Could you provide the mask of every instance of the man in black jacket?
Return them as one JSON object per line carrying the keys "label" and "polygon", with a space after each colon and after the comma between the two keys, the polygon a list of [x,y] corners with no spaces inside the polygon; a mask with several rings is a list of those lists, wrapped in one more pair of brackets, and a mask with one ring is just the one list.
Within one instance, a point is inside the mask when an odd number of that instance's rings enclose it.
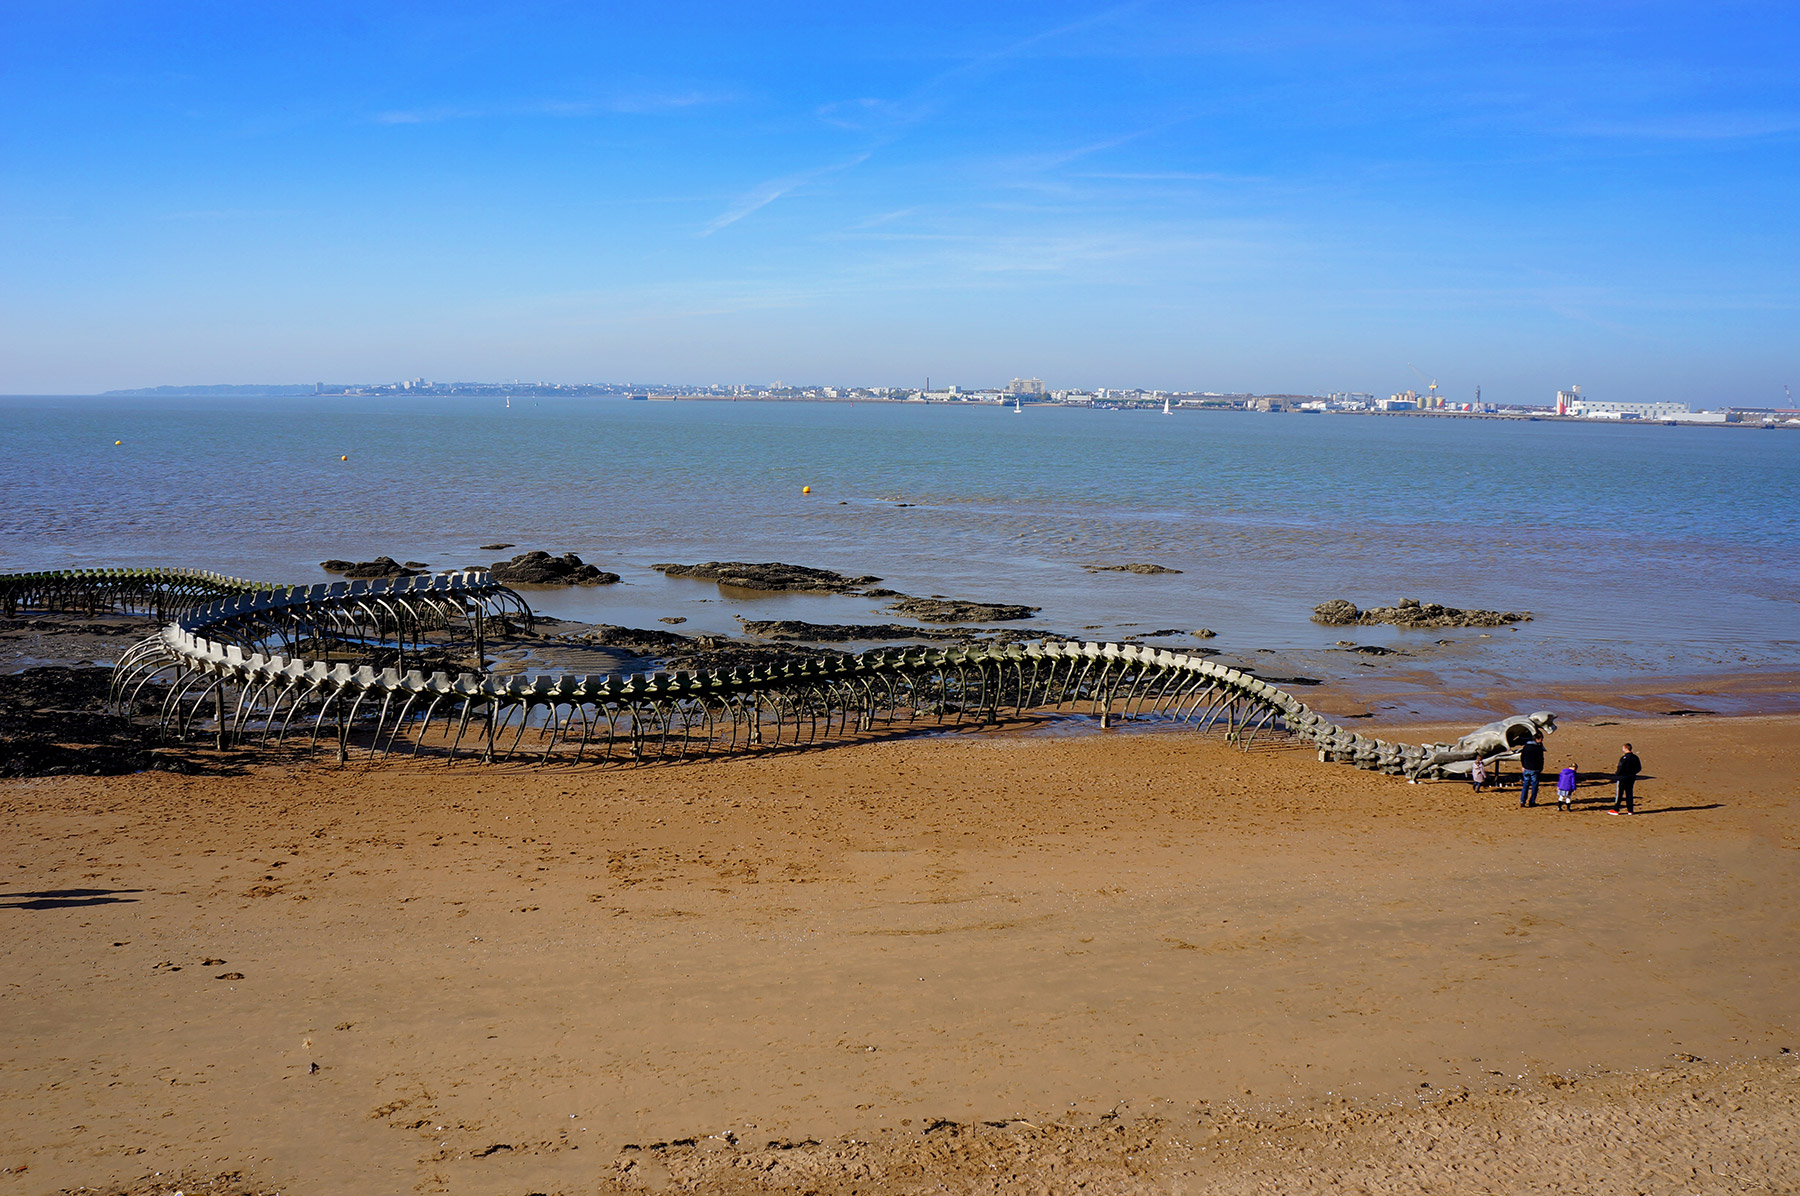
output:
{"label": "man in black jacket", "polygon": [[1520,807],[1536,806],[1540,775],[1544,766],[1545,754],[1541,735],[1534,735],[1532,739],[1520,749],[1519,760],[1522,773],[1520,799]]}
{"label": "man in black jacket", "polygon": [[1615,815],[1619,814],[1621,803],[1627,815],[1634,814],[1634,785],[1636,776],[1641,772],[1641,762],[1630,743],[1625,743],[1623,747],[1624,751],[1615,770],[1616,789],[1615,801],[1610,813]]}

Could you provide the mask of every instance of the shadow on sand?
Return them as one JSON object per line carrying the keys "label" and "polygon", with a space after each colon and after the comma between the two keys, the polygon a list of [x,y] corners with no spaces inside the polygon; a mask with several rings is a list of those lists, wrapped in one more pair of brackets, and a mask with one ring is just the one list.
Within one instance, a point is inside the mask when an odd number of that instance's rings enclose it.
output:
{"label": "shadow on sand", "polygon": [[139,893],[144,890],[66,889],[31,892],[0,893],[0,908],[12,909],[43,910],[135,902],[138,898],[118,895]]}

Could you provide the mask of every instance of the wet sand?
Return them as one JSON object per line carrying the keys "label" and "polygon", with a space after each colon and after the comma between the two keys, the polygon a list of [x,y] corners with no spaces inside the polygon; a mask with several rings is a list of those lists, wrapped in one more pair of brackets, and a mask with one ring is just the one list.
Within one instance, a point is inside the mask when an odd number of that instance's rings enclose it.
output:
{"label": "wet sand", "polygon": [[1564,723],[1550,760],[1606,769],[1629,736],[1647,762],[1638,817],[1605,815],[1603,784],[1585,786],[1577,813],[1323,765],[1301,750],[1239,751],[1192,735],[970,733],[678,767],[587,769],[254,767],[230,776],[53,777],[2,783],[0,1192],[127,1191],[565,1193],[693,1187],[714,1191],[1592,1191],[1788,1191],[1800,1186],[1800,1002],[1800,718],[1695,718]]}

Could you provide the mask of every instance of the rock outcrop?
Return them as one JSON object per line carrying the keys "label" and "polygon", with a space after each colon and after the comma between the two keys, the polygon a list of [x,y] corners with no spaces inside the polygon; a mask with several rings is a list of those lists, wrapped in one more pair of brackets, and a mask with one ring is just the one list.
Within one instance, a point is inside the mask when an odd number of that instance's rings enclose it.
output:
{"label": "rock outcrop", "polygon": [[1155,564],[1138,562],[1134,563],[1108,565],[1092,564],[1084,565],[1083,568],[1090,573],[1099,572],[1125,572],[1143,575],[1179,574],[1184,571]]}
{"label": "rock outcrop", "polygon": [[339,559],[331,559],[321,562],[321,568],[328,572],[342,575],[348,580],[370,580],[421,575],[429,567],[419,562],[401,563],[383,554],[371,561],[357,562]]}
{"label": "rock outcrop", "polygon": [[1026,605],[990,603],[952,599],[940,595],[928,597],[902,597],[886,608],[897,614],[927,622],[946,623],[1000,622],[1028,619],[1036,615],[1040,608]]}
{"label": "rock outcrop", "polygon": [[671,577],[683,577],[709,581],[728,587],[776,592],[834,593],[856,593],[879,582],[882,578],[871,576],[850,577],[830,570],[817,569],[777,562],[756,563],[742,562],[704,562],[691,565],[668,563],[655,564],[651,567]]}
{"label": "rock outcrop", "polygon": [[1409,598],[1401,600],[1396,606],[1360,610],[1347,599],[1335,599],[1320,604],[1313,609],[1312,621],[1328,626],[1372,625],[1389,624],[1404,628],[1425,629],[1448,627],[1494,627],[1532,620],[1531,612],[1504,612],[1489,610],[1464,610]]}
{"label": "rock outcrop", "polygon": [[584,631],[569,634],[561,638],[569,641],[584,643],[599,647],[615,648],[638,655],[659,656],[673,652],[691,649],[697,642],[696,638],[664,630],[628,628],[614,625],[598,624]]}
{"label": "rock outcrop", "polygon": [[584,562],[574,552],[555,557],[540,549],[519,554],[507,561],[493,563],[489,570],[494,580],[507,584],[554,585],[597,585],[617,583],[620,575],[601,570],[596,566]]}
{"label": "rock outcrop", "polygon": [[746,633],[767,639],[816,643],[839,642],[878,642],[920,640],[961,640],[970,635],[970,631],[927,628],[898,624],[823,624],[792,620],[777,620],[767,621],[741,620]]}

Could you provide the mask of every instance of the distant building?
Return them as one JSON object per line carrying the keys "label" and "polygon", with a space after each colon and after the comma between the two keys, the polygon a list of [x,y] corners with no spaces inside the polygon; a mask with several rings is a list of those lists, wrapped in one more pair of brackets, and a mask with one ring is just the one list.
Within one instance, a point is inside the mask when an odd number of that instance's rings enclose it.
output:
{"label": "distant building", "polygon": [[[1688,404],[1673,402],[1639,402],[1635,401],[1605,402],[1576,398],[1561,413],[1582,418],[1663,420],[1684,418],[1692,414]],[[1559,392],[1559,409],[1563,406],[1561,399],[1563,392]]]}
{"label": "distant building", "polygon": [[1572,414],[1571,408],[1582,400],[1580,385],[1576,385],[1566,390],[1558,390],[1554,410],[1557,415],[1568,415]]}
{"label": "distant building", "polygon": [[1041,395],[1045,393],[1045,385],[1042,379],[1036,378],[1013,378],[1006,387],[1006,393],[1017,395]]}

